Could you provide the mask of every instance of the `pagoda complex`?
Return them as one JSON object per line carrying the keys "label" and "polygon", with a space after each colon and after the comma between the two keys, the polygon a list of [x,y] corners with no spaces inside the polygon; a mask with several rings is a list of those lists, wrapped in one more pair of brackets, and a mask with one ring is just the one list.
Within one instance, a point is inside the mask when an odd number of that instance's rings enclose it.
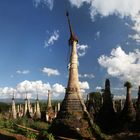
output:
{"label": "pagoda complex", "polygon": [[81,139],[83,138],[85,139],[89,139],[93,136],[92,135],[89,131],[90,125],[89,115],[86,109],[83,98],[82,98],[80,90],[78,74],[78,61],[77,48],[78,39],[74,33],[72,29],[70,21],[68,11],[66,15],[67,17],[70,31],[70,35],[69,44],[71,48],[70,62],[69,73],[69,77],[67,86],[64,99],[63,100],[61,105],[60,110],[57,115],[56,119],[53,121],[52,126],[52,130],[55,136],[60,136],[72,138]]}

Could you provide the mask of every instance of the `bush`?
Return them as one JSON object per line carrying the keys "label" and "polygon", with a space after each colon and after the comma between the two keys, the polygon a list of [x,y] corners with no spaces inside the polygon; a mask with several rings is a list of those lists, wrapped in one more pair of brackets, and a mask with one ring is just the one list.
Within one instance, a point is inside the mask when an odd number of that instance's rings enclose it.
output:
{"label": "bush", "polygon": [[27,138],[36,139],[37,137],[38,136],[34,133],[29,131],[26,131],[26,136]]}
{"label": "bush", "polygon": [[5,121],[4,122],[4,127],[7,128],[14,128],[14,122],[11,120],[7,120]]}
{"label": "bush", "polygon": [[39,139],[44,140],[55,140],[53,135],[48,133],[46,130],[42,130],[41,132],[40,130],[40,133],[38,137],[38,140],[41,140]]}

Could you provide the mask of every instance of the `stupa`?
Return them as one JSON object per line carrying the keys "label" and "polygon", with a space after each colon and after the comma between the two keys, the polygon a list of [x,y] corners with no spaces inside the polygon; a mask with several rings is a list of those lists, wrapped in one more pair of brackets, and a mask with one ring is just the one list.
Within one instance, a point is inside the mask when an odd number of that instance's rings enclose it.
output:
{"label": "stupa", "polygon": [[134,121],[136,116],[136,112],[134,107],[133,104],[131,97],[131,87],[132,87],[131,83],[127,81],[124,85],[126,88],[126,93],[127,91],[126,98],[126,99],[123,110],[122,111],[121,115],[123,122],[127,122]]}
{"label": "stupa", "polygon": [[81,95],[79,83],[78,72],[78,62],[77,47],[78,39],[74,33],[71,25],[68,12],[67,13],[66,15],[67,17],[70,31],[70,35],[69,44],[71,48],[70,62],[69,73],[68,83],[67,86],[64,99],[63,100],[59,111],[56,118],[53,122],[52,127],[53,134],[57,136],[61,136],[66,137],[78,139],[86,139],[90,138],[92,134],[89,131],[90,125],[89,127],[88,113],[85,106],[84,101]]}

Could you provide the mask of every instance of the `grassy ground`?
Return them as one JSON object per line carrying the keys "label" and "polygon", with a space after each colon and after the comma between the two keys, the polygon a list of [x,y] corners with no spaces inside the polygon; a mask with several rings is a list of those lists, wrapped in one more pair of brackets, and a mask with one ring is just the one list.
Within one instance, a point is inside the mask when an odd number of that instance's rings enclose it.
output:
{"label": "grassy ground", "polygon": [[48,129],[50,125],[45,122],[39,120],[35,120],[28,118],[23,118],[15,120],[5,119],[0,113],[0,140],[12,140],[16,139],[19,140],[29,140],[27,139],[38,140],[54,140],[53,136],[47,132]]}

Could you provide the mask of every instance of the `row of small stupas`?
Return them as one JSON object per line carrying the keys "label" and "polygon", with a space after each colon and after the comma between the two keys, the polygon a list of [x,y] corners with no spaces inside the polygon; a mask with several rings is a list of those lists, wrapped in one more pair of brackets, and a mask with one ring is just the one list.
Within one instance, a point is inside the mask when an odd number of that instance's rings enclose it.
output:
{"label": "row of small stupas", "polygon": [[[37,96],[37,98],[34,104],[34,106],[31,105],[33,104],[31,104],[29,99],[27,99],[27,93],[26,96],[24,105],[21,104],[17,105],[15,103],[15,99],[13,95],[12,102],[12,106],[10,112],[10,118],[17,119],[17,118],[26,117],[24,116],[31,118],[37,119],[41,119],[41,111],[38,97],[38,93]],[[60,109],[60,103],[59,103],[55,106],[55,110],[54,111],[51,103],[51,94],[49,89],[48,91],[48,96],[46,110],[46,120],[47,122],[51,122],[57,115],[57,113]]]}
{"label": "row of small stupas", "polygon": [[132,86],[130,82],[126,82],[124,85],[126,88],[126,99],[125,101],[121,99],[119,100],[113,100],[113,97],[111,93],[110,87],[110,83],[109,79],[106,79],[105,85],[105,89],[102,90],[103,92],[102,96],[101,107],[98,108],[95,104],[94,98],[93,95],[95,93],[91,93],[88,95],[87,102],[87,109],[89,113],[93,116],[99,113],[103,118],[104,120],[106,115],[107,118],[114,116],[115,113],[119,113],[122,119],[126,121],[129,121],[140,120],[140,87],[139,85],[138,93],[138,97],[136,102],[133,102],[131,98],[131,88]]}

